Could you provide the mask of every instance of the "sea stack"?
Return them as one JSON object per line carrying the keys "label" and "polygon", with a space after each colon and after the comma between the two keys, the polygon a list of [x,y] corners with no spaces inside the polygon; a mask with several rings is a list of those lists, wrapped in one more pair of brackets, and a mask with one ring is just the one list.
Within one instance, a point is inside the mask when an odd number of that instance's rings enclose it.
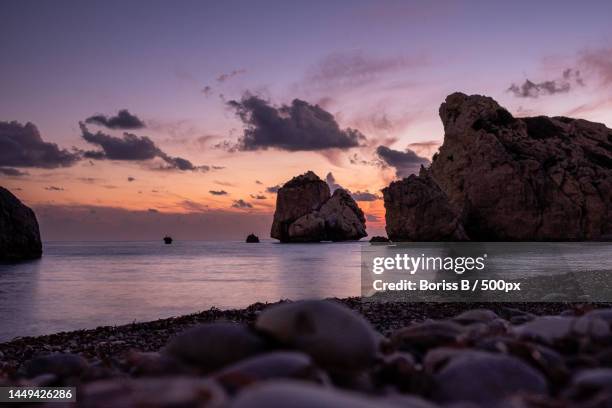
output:
{"label": "sea stack", "polygon": [[246,239],[246,243],[259,243],[260,241],[258,236],[252,233],[248,235]]}
{"label": "sea stack", "polygon": [[579,119],[545,116],[516,118],[490,97],[454,93],[446,98],[439,111],[445,130],[444,141],[429,168],[421,168],[420,174],[394,182],[383,191],[386,214],[386,227],[389,238],[394,241],[476,240],[481,241],[563,241],[612,239],[612,130],[601,124]]}
{"label": "sea stack", "polygon": [[276,208],[271,233],[271,237],[284,242],[312,242],[358,240],[366,235],[365,218],[363,213],[351,196],[346,190],[339,188],[330,194],[329,186],[312,171],[308,171],[304,174],[293,178],[278,190]]}
{"label": "sea stack", "polygon": [[33,210],[26,206],[7,189],[0,187],[0,261],[8,261],[10,262],[40,258],[42,254],[42,247],[38,223]]}
{"label": "sea stack", "polygon": [[167,245],[168,245],[172,244],[173,240],[173,238],[169,236],[165,236],[163,239],[164,243]]}

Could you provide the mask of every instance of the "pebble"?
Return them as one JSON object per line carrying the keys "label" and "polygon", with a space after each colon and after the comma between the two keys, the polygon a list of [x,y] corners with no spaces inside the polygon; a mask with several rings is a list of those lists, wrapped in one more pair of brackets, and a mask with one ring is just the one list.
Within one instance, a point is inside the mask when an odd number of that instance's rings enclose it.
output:
{"label": "pebble", "polygon": [[454,345],[458,342],[459,338],[464,332],[464,327],[457,323],[449,321],[427,321],[415,324],[395,331],[391,336],[391,341],[395,348],[404,351],[412,352],[414,351],[421,352],[426,350],[432,348],[450,345]]}
{"label": "pebble", "polygon": [[73,354],[64,354],[59,353],[55,354],[51,354],[34,358],[25,365],[25,373],[28,378],[31,378],[46,374],[52,374],[56,376],[60,379],[64,379],[74,377],[78,377],[84,374],[88,367],[87,361],[81,356]]}
{"label": "pebble", "polygon": [[318,301],[313,300],[286,303],[271,307],[265,310],[258,316],[255,327],[259,330],[269,335],[282,344],[298,349],[310,355],[317,364],[330,369],[349,370],[357,370],[369,367],[376,361],[378,345],[378,335],[364,318],[346,307],[334,301]]}
{"label": "pebble", "polygon": [[213,378],[232,392],[245,387],[254,383],[266,380],[283,378],[290,379],[300,379],[316,381],[324,381],[324,373],[316,368],[311,358],[307,355],[300,352],[284,351],[278,351],[255,356],[238,362],[224,368],[213,375]]}
{"label": "pebble", "polygon": [[[247,389],[235,398],[229,406],[229,408],[305,408],[389,408],[399,406],[390,401],[372,398],[356,393],[331,389],[300,382],[279,381],[254,386]],[[417,405],[404,404],[403,408],[422,408]]]}
{"label": "pebble", "polygon": [[185,331],[171,340],[164,350],[166,354],[184,363],[198,368],[205,372],[217,370],[227,365],[262,352],[266,349],[265,341],[255,334],[246,326],[233,323],[219,323],[201,324]]}
{"label": "pebble", "polygon": [[449,361],[434,377],[435,384],[431,395],[433,399],[442,402],[453,402],[466,401],[483,404],[492,404],[517,393],[548,394],[546,379],[538,371],[516,358],[505,355],[481,352],[475,352],[466,350]]}
{"label": "pebble", "polygon": [[204,406],[209,407],[218,407],[225,403],[226,396],[222,388],[212,380],[193,377],[164,377],[166,378],[116,379],[99,381],[91,383],[79,390],[80,394],[76,397],[80,406],[91,408],[134,408],[138,407],[161,408],[196,407]]}

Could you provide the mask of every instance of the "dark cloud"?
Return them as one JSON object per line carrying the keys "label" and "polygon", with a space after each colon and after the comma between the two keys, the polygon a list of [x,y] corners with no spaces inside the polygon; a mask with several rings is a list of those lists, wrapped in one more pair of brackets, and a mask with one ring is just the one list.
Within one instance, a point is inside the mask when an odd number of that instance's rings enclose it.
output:
{"label": "dark cloud", "polygon": [[385,165],[395,168],[396,176],[402,178],[418,172],[420,166],[429,164],[428,160],[417,155],[414,151],[407,149],[404,152],[395,150],[381,145],[375,151]]}
{"label": "dark cloud", "polygon": [[220,196],[229,194],[226,191],[222,190],[210,190],[209,193],[213,195]]}
{"label": "dark cloud", "polygon": [[30,175],[26,172],[24,172],[14,168],[4,167],[0,167],[0,174],[2,174],[6,176],[14,177],[18,177]]}
{"label": "dark cloud", "polygon": [[48,168],[67,167],[76,163],[80,158],[79,154],[64,149],[60,149],[56,144],[43,141],[37,128],[34,124],[29,122],[23,125],[15,121],[9,122],[0,122],[0,166],[7,167],[31,167]]}
{"label": "dark cloud", "polygon": [[255,183],[259,185],[262,185],[263,183],[261,181],[257,180],[255,180]]}
{"label": "dark cloud", "polygon": [[258,194],[254,195],[255,194],[250,194],[250,196],[252,199],[261,200],[265,200],[267,197],[263,195]]}
{"label": "dark cloud", "polygon": [[233,208],[239,208],[244,209],[249,208],[253,208],[253,205],[247,202],[242,199],[238,199],[240,200],[234,200],[233,204],[232,205]]}
{"label": "dark cloud", "polygon": [[49,186],[44,188],[46,189],[44,190],[51,191],[64,191],[64,188],[55,186]]}
{"label": "dark cloud", "polygon": [[128,182],[131,182],[135,181],[135,178],[131,176],[130,176],[127,178]]}
{"label": "dark cloud", "polygon": [[271,193],[277,193],[278,191],[282,186],[280,185],[274,185],[276,186],[271,186],[266,188],[266,192]]}
{"label": "dark cloud", "polygon": [[235,147],[238,150],[258,150],[272,148],[290,151],[312,151],[336,148],[345,149],[358,146],[366,138],[357,130],[349,128],[344,130],[340,128],[333,115],[319,107],[295,98],[291,104],[278,107],[272,106],[266,101],[256,96],[246,95],[239,101],[232,100],[228,102],[228,106],[232,107],[245,125],[244,133]]}
{"label": "dark cloud", "polygon": [[178,157],[171,156],[161,150],[151,139],[146,136],[139,136],[125,132],[122,137],[116,137],[99,131],[95,133],[90,132],[87,128],[84,123],[80,123],[83,139],[89,143],[99,146],[102,150],[88,151],[83,152],[84,157],[91,159],[103,160],[144,161],[159,158],[166,164],[158,169],[167,170],[175,169],[183,171],[188,170],[192,170],[206,171],[210,170],[210,166],[195,166],[189,160]]}
{"label": "dark cloud", "polygon": [[229,72],[220,74],[217,78],[217,82],[224,82],[232,78],[242,74],[246,73],[246,69],[237,69]]}
{"label": "dark cloud", "polygon": [[107,116],[99,114],[90,117],[85,120],[86,123],[98,125],[113,129],[122,129],[126,130],[131,129],[139,129],[145,127],[145,125],[143,121],[135,115],[131,114],[127,109],[124,109],[119,111],[116,116]]}
{"label": "dark cloud", "polygon": [[158,213],[160,212],[156,209],[150,208],[147,211],[150,213]]}
{"label": "dark cloud", "polygon": [[563,73],[561,78],[552,80],[548,80],[536,83],[526,79],[522,85],[513,84],[506,90],[515,96],[523,98],[537,98],[541,96],[558,94],[561,93],[567,93],[577,85],[580,86],[584,86],[584,82],[582,78],[579,70],[570,69],[566,69]]}
{"label": "dark cloud", "polygon": [[357,191],[350,194],[355,201],[370,202],[375,201],[381,199],[379,195],[365,191]]}
{"label": "dark cloud", "polygon": [[213,91],[211,86],[205,86],[201,91],[204,95],[208,97],[212,92]]}

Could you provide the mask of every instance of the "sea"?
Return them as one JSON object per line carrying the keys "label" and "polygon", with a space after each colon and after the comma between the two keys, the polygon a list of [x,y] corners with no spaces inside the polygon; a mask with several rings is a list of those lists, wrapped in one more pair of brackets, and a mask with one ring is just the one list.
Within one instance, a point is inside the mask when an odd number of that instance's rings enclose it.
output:
{"label": "sea", "polygon": [[[118,325],[194,313],[214,307],[222,309],[241,308],[257,302],[273,302],[283,299],[297,299],[359,296],[362,292],[361,268],[363,260],[362,251],[380,251],[376,246],[363,242],[300,244],[281,244],[275,241],[266,241],[256,244],[234,241],[221,242],[177,240],[169,246],[160,241],[136,242],[44,242],[42,259],[15,264],[0,264],[0,343],[21,336],[32,336],[109,325]],[[545,246],[526,243],[500,252],[494,244],[477,249],[481,251],[495,252],[496,270],[500,275],[527,276],[545,274],[560,270],[612,270],[612,246],[608,243],[586,245],[571,243]],[[414,244],[418,253],[431,250],[431,244]]]}

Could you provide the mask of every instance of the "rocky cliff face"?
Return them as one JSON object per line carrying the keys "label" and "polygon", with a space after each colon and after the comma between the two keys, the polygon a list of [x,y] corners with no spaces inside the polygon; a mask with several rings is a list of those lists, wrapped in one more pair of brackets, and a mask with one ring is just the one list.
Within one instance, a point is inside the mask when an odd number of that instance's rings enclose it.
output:
{"label": "rocky cliff face", "polygon": [[42,248],[38,224],[37,220],[33,211],[25,205],[7,189],[0,187],[0,261],[17,261],[31,259],[40,258],[42,254]]}
{"label": "rocky cliff face", "polygon": [[422,169],[420,175],[394,182],[384,190],[388,236],[393,240],[522,240],[600,240],[612,238],[612,131],[601,124],[563,117],[547,117],[515,118],[490,97],[457,93],[447,97],[439,109],[445,132],[444,142],[429,169]]}
{"label": "rocky cliff face", "polygon": [[278,190],[276,209],[270,236],[283,242],[308,242],[357,240],[367,235],[365,228],[365,216],[348,192],[342,189],[337,189],[331,197],[328,185],[313,172],[310,171],[302,175],[295,177]]}

